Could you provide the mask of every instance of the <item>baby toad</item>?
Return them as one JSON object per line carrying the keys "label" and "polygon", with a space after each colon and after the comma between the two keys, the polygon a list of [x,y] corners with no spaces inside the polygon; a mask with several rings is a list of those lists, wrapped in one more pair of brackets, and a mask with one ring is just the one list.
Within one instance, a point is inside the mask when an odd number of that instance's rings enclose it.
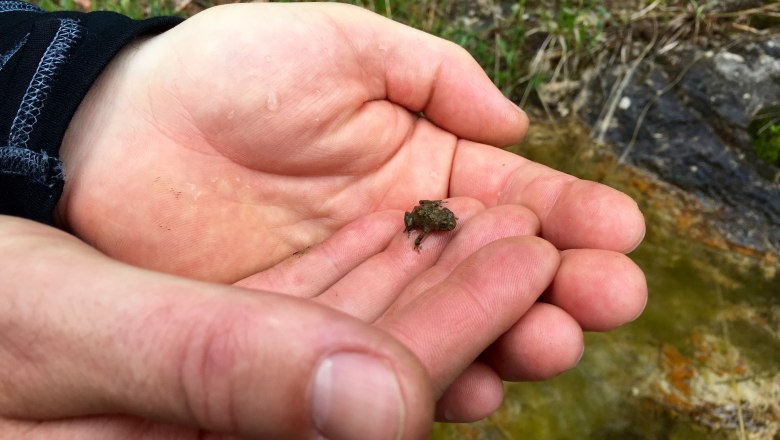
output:
{"label": "baby toad", "polygon": [[444,202],[440,200],[420,200],[419,205],[414,207],[412,212],[405,212],[404,222],[405,224],[405,231],[410,235],[412,229],[420,229],[421,231],[415,241],[415,245],[414,249],[419,251],[420,245],[425,236],[432,231],[449,231],[454,229],[457,223],[457,219],[452,211],[447,208],[442,206]]}

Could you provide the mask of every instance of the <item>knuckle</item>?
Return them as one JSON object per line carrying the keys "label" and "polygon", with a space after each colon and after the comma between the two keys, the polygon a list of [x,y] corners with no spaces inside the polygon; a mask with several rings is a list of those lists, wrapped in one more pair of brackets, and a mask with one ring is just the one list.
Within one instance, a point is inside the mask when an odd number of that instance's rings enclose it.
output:
{"label": "knuckle", "polygon": [[251,342],[251,323],[245,312],[234,307],[210,312],[207,321],[201,320],[193,324],[186,337],[180,376],[180,382],[190,414],[203,426],[234,432],[240,430],[237,419],[235,401],[240,400],[241,384],[246,383],[249,370],[248,365],[253,363],[253,353]]}

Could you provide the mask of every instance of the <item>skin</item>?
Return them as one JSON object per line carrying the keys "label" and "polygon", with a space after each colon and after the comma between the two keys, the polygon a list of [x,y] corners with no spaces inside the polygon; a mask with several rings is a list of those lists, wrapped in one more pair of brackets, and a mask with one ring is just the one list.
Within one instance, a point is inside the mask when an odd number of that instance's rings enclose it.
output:
{"label": "skin", "polygon": [[[323,435],[329,438],[425,438],[433,420],[474,421],[494,412],[503,398],[501,380],[547,379],[575,365],[582,352],[582,330],[609,330],[635,319],[646,303],[646,287],[643,273],[624,254],[638,245],[645,231],[642,215],[629,197],[599,184],[583,181],[489,146],[515,143],[526,133],[527,117],[496,90],[476,63],[459,47],[356,8],[332,4],[250,4],[212,8],[162,35],[135,43],[115,58],[78,109],[61,148],[69,179],[56,213],[60,225],[74,235],[19,219],[0,217],[0,433],[10,438],[305,438]],[[459,221],[454,232],[429,236],[424,253],[411,252],[403,228],[404,209],[420,199],[445,199]],[[323,411],[322,377],[338,378],[345,365],[354,367],[345,377],[366,377],[365,388],[335,382]]]}

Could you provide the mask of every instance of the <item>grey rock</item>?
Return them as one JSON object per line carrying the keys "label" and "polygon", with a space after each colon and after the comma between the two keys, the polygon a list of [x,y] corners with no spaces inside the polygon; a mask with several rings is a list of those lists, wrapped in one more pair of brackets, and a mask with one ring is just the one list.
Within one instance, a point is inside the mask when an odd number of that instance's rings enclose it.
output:
{"label": "grey rock", "polygon": [[[746,41],[718,51],[708,52],[690,45],[683,45],[663,55],[641,61],[619,96],[621,105],[617,106],[602,137],[625,162],[652,171],[662,179],[696,195],[705,206],[715,206],[715,218],[709,219],[733,243],[760,251],[778,252],[780,248],[780,185],[777,181],[780,170],[759,160],[753,150],[747,126],[760,110],[780,103],[780,36],[767,36],[760,40]],[[608,108],[610,95],[629,70],[627,66],[609,66],[592,75],[578,102],[588,102],[578,109],[580,115],[597,130],[603,124],[603,108]]]}

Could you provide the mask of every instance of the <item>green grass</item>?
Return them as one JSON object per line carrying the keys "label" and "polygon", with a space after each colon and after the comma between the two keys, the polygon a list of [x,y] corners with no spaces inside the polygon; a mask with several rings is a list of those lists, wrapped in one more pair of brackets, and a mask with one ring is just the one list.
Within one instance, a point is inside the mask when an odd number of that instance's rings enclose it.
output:
{"label": "green grass", "polygon": [[759,159],[771,165],[780,166],[780,106],[778,106],[759,113],[751,124],[749,128],[755,153]]}
{"label": "green grass", "polygon": [[[147,0],[143,1],[131,0],[90,0],[90,10],[101,10],[117,12],[135,18],[142,18],[151,16],[170,15],[174,15],[178,13],[173,3],[169,0]],[[83,10],[82,4],[74,0],[40,0],[32,2],[47,10]]]}

